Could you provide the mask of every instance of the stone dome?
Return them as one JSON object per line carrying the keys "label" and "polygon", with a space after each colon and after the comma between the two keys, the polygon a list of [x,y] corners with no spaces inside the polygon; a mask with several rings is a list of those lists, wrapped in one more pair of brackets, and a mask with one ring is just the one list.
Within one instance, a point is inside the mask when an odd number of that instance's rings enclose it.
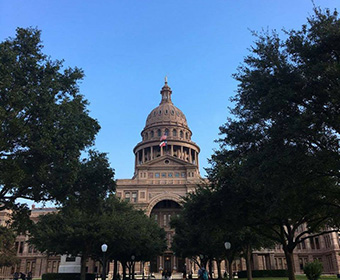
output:
{"label": "stone dome", "polygon": [[147,118],[145,128],[149,128],[154,126],[163,125],[173,125],[180,126],[188,128],[187,121],[185,116],[182,111],[173,104],[171,100],[171,94],[172,92],[166,81],[161,91],[162,99],[160,105],[151,111]]}

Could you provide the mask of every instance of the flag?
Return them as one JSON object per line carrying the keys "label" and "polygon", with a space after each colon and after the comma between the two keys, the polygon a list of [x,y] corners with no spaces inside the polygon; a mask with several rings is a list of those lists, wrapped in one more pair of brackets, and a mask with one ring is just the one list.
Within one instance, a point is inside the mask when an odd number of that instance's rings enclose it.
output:
{"label": "flag", "polygon": [[167,135],[165,133],[160,139],[160,141],[163,141],[167,139]]}
{"label": "flag", "polygon": [[161,147],[163,147],[167,145],[167,141],[163,141],[158,145]]}

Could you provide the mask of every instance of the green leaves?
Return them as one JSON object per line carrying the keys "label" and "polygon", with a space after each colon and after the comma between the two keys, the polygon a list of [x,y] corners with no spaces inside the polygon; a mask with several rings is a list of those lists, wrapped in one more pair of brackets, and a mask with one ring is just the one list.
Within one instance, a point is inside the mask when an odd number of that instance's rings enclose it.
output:
{"label": "green leaves", "polygon": [[85,76],[80,68],[64,68],[63,61],[53,61],[42,52],[43,47],[40,38],[41,32],[33,28],[18,28],[16,38],[9,38],[0,44],[0,120],[1,124],[0,137],[0,209],[12,209],[17,198],[25,198],[37,201],[53,199],[59,201],[64,200],[70,186],[75,182],[78,162],[81,151],[93,143],[95,135],[100,128],[97,122],[88,115],[87,107],[88,103],[79,92],[78,82]]}
{"label": "green leaves", "polygon": [[10,229],[6,227],[2,226],[0,226],[0,267],[7,266],[11,266],[19,262],[16,256],[16,252],[14,244],[15,242],[15,237],[14,232]]}
{"label": "green leaves", "polygon": [[[212,167],[208,170],[209,178],[213,183],[222,203],[229,203],[228,214],[234,215],[234,220],[258,230],[263,235],[282,245],[285,252],[290,273],[290,279],[294,278],[291,256],[296,245],[311,234],[316,235],[322,234],[325,226],[340,225],[338,213],[340,206],[339,176],[340,164],[340,71],[339,63],[340,43],[340,22],[337,12],[315,8],[314,15],[309,18],[307,23],[301,30],[286,32],[287,39],[280,39],[276,32],[256,34],[257,40],[235,77],[239,82],[234,108],[231,112],[235,117],[227,121],[220,129],[222,137],[219,141],[221,149],[213,154],[211,159]],[[307,229],[297,232],[300,225],[306,225]]]}

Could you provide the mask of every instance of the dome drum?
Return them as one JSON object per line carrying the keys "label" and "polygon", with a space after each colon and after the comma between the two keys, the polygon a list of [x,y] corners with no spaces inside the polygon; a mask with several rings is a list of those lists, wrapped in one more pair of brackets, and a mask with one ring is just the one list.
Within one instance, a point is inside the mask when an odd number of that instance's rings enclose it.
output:
{"label": "dome drum", "polygon": [[163,135],[167,135],[167,139],[182,140],[191,141],[192,132],[191,131],[188,127],[168,126],[164,127],[158,126],[153,127],[155,128],[148,129],[144,129],[141,134],[143,141],[154,140],[159,140]]}
{"label": "dome drum", "polygon": [[199,149],[196,144],[191,144],[183,143],[176,141],[167,143],[169,144],[165,147],[160,147],[158,142],[153,144],[148,145],[141,142],[140,146],[136,147],[134,151],[136,159],[136,165],[140,165],[148,162],[155,159],[166,155],[177,158],[189,163],[193,164],[197,166],[198,164],[198,159]]}

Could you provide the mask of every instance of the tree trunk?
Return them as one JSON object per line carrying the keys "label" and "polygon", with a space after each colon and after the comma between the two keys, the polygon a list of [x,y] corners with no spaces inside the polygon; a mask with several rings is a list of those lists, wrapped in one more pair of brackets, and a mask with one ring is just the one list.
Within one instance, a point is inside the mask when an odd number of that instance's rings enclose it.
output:
{"label": "tree trunk", "polygon": [[86,280],[86,265],[87,255],[85,254],[84,253],[81,257],[81,271],[80,275],[81,273],[80,277],[81,275],[80,279],[82,280]]}
{"label": "tree trunk", "polygon": [[252,253],[250,247],[251,246],[247,246],[246,253],[245,251],[246,255],[245,253],[246,258],[246,262],[247,276],[248,280],[252,280],[253,279],[252,274],[252,268],[251,261]]}
{"label": "tree trunk", "polygon": [[117,274],[118,272],[118,261],[116,260],[114,260],[114,265],[113,278],[111,279],[116,280],[118,280]]}
{"label": "tree trunk", "polygon": [[123,280],[126,280],[126,262],[122,262],[123,274]]}
{"label": "tree trunk", "polygon": [[209,271],[210,279],[212,279],[212,275],[213,271],[212,266],[212,259],[210,259],[209,262]]}
{"label": "tree trunk", "polygon": [[132,268],[132,278],[130,278],[134,280],[135,278],[135,274],[134,276],[135,272],[135,262],[132,262],[132,266],[131,264]]}
{"label": "tree trunk", "polygon": [[291,252],[287,249],[285,250],[284,250],[286,258],[288,272],[288,276],[289,280],[295,280],[295,269],[293,257],[293,252]]}
{"label": "tree trunk", "polygon": [[219,259],[216,260],[218,275],[218,279],[222,279],[221,266],[221,260]]}

